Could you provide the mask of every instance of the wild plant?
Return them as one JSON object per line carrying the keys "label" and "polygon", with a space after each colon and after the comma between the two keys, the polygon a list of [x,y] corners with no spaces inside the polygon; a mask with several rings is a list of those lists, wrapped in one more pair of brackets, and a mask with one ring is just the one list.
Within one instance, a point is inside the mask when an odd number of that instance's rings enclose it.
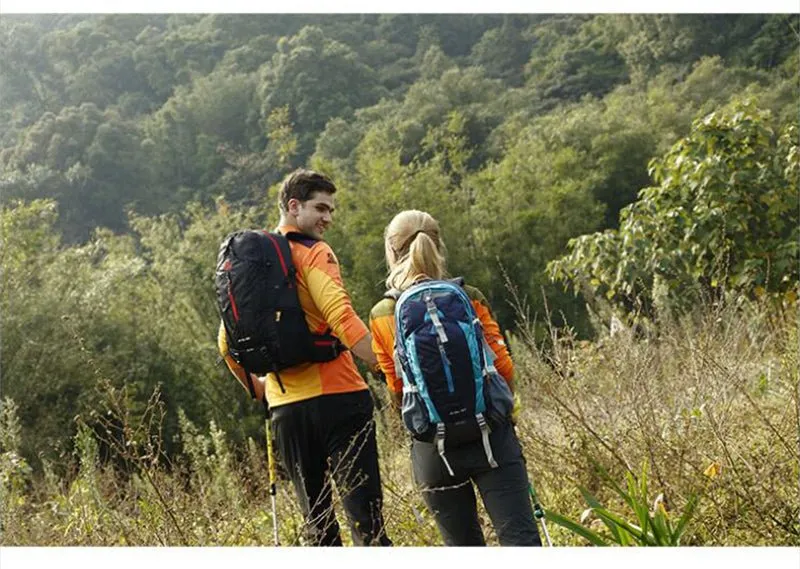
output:
{"label": "wild plant", "polygon": [[[606,484],[622,499],[635,516],[634,522],[606,508],[588,491],[581,486],[580,490],[589,508],[582,513],[579,523],[551,511],[546,514],[546,518],[585,538],[594,545],[603,546],[613,544],[624,546],[632,545],[645,546],[678,546],[697,505],[698,494],[691,494],[681,515],[673,523],[673,514],[669,514],[664,505],[664,494],[659,494],[650,505],[647,478],[647,462],[644,462],[638,481],[630,472],[626,473],[627,491],[617,484],[609,474],[598,465],[598,471]],[[593,516],[604,524],[607,531],[603,535],[582,525]]]}
{"label": "wild plant", "polygon": [[19,451],[21,440],[21,431],[16,403],[11,398],[5,398],[0,405],[0,536],[3,536],[2,542],[6,542],[6,536],[25,521],[21,511],[26,502],[26,488],[29,483],[32,471],[26,460],[20,456]]}

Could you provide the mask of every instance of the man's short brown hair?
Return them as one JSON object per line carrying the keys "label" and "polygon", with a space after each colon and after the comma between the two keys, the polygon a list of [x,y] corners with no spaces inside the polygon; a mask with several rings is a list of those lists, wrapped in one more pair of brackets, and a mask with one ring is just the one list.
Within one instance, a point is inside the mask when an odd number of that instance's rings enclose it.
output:
{"label": "man's short brown hair", "polygon": [[315,192],[324,192],[329,194],[333,194],[338,190],[333,182],[325,175],[309,169],[299,168],[286,176],[281,185],[278,198],[280,210],[285,214],[288,210],[288,203],[290,199],[296,199],[302,202],[312,199]]}

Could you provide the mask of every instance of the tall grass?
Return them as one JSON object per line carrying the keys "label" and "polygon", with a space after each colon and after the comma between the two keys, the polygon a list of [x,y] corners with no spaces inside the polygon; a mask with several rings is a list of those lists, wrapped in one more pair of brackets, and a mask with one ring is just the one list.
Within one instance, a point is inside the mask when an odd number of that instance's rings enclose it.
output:
{"label": "tall grass", "polygon": [[[603,512],[624,518],[629,505],[610,481],[625,489],[627,478],[641,489],[641,465],[648,464],[645,496],[638,501],[674,526],[695,495],[696,509],[680,535],[681,545],[797,545],[800,541],[800,422],[797,315],[793,310],[778,313],[757,305],[717,310],[659,324],[657,332],[639,334],[623,329],[612,335],[603,329],[595,342],[578,341],[567,331],[552,330],[548,343],[539,345],[523,318],[520,334],[512,341],[523,408],[517,426],[531,476],[545,510],[573,520],[612,543],[614,529],[603,521]],[[268,491],[269,483],[264,440],[253,440],[232,449],[225,434],[213,424],[196,426],[180,413],[180,452],[168,458],[162,451],[161,424],[166,411],[156,391],[144,413],[132,414],[126,393],[99,379],[104,406],[81,421],[73,452],[56,464],[45,463],[43,476],[35,476],[19,454],[19,428],[14,402],[5,400],[0,415],[0,472],[3,545],[272,545],[273,522]],[[441,545],[434,523],[412,482],[407,438],[397,416],[388,410],[382,386],[372,386],[380,410],[376,415],[387,532],[397,546]],[[304,524],[288,480],[278,480],[277,520],[281,545],[303,545]],[[587,539],[557,524],[547,524],[555,545],[589,545]],[[334,506],[349,542],[339,495],[348,489],[334,489]],[[481,511],[488,543],[497,543],[487,516]]]}
{"label": "tall grass", "polygon": [[[701,495],[694,517],[681,542],[690,545],[795,545],[800,542],[800,428],[797,315],[794,309],[776,315],[761,304],[744,307],[709,310],[702,314],[659,323],[657,333],[637,334],[624,328],[614,335],[604,332],[596,342],[579,342],[569,335],[553,332],[548,352],[536,346],[530,334],[522,334],[516,352],[526,407],[518,430],[543,503],[552,510],[578,518],[586,507],[578,487],[585,488],[613,511],[625,510],[624,500],[604,483],[597,464],[621,484],[628,474],[637,476],[641,463],[650,465],[650,485],[667,513],[680,514],[695,493]],[[580,544],[583,539],[555,528],[558,542]],[[586,522],[603,532],[602,521],[590,518]]]}

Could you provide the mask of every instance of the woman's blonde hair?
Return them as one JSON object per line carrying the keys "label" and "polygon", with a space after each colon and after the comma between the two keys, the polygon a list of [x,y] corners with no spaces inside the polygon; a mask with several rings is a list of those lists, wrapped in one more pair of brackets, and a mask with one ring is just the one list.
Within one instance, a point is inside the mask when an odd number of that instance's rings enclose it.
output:
{"label": "woman's blonde hair", "polygon": [[387,226],[384,234],[385,248],[385,255],[389,273],[386,283],[388,289],[405,290],[421,278],[441,279],[447,277],[445,257],[446,251],[441,235],[438,222],[428,213],[416,210],[407,210],[397,214]]}

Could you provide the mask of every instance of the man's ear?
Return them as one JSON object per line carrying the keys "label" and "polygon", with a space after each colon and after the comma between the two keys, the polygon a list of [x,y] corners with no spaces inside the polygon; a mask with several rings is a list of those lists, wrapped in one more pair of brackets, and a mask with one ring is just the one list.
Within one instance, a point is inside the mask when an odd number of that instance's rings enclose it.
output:
{"label": "man's ear", "polygon": [[291,215],[296,216],[298,215],[301,203],[298,199],[294,198],[290,198],[287,203],[287,210]]}

